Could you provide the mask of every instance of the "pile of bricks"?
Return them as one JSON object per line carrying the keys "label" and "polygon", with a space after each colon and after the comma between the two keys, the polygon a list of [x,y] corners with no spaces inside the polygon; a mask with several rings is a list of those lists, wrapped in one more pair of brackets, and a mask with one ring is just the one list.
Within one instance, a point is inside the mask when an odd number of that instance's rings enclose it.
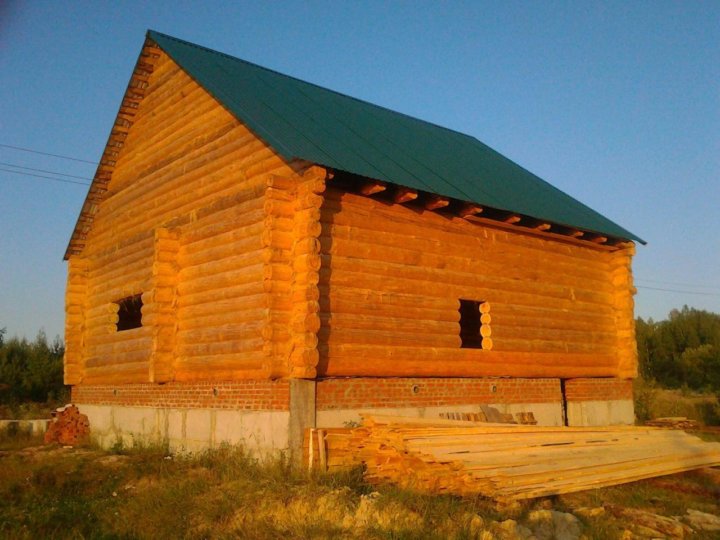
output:
{"label": "pile of bricks", "polygon": [[53,419],[49,424],[44,437],[45,444],[58,443],[65,446],[75,446],[86,441],[90,435],[89,421],[87,416],[80,413],[78,408],[71,404],[58,409],[52,413]]}

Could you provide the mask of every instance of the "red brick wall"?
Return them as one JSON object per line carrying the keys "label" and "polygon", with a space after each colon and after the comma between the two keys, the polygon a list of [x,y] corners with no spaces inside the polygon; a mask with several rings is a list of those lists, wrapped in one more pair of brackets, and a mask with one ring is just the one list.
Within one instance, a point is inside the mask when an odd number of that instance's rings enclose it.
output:
{"label": "red brick wall", "polygon": [[[364,408],[418,407],[503,403],[548,403],[561,401],[560,379],[470,378],[331,378],[317,381],[317,410]],[[239,380],[220,382],[172,382],[165,384],[76,385],[72,387],[72,403],[85,404],[185,408],[204,408],[250,410],[289,410],[289,380]],[[632,380],[608,378],[572,379],[565,381],[566,400],[571,401],[596,401],[632,399]]]}
{"label": "red brick wall", "polygon": [[534,403],[561,402],[560,379],[471,378],[335,378],[318,381],[316,398],[317,410],[347,409],[352,408],[414,407],[503,403]]}
{"label": "red brick wall", "polygon": [[604,378],[583,378],[581,379],[570,379],[565,381],[565,392],[567,401],[598,401],[621,400],[632,400],[633,396],[632,379]]}
{"label": "red brick wall", "polygon": [[239,380],[222,382],[171,382],[163,385],[146,383],[110,385],[78,385],[72,387],[72,402],[79,404],[136,406],[176,408],[201,408],[247,410],[289,410],[289,381],[253,380]]}

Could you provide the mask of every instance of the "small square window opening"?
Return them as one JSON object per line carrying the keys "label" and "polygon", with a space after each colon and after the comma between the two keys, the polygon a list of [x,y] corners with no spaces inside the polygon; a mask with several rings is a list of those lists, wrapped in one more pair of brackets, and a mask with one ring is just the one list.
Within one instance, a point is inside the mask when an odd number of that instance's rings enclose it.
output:
{"label": "small square window opening", "polygon": [[142,327],[142,307],[143,305],[141,295],[139,294],[119,300],[115,303],[119,306],[118,313],[117,332]]}

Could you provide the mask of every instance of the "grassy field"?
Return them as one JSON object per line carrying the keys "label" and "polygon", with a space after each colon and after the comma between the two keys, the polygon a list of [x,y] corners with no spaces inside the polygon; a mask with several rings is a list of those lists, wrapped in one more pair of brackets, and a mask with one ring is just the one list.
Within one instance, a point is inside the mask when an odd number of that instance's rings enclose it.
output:
{"label": "grassy field", "polygon": [[[41,447],[36,439],[6,439],[0,442],[0,537],[18,539],[59,538],[147,539],[196,538],[296,538],[461,539],[524,538],[533,531],[537,539],[550,538],[562,523],[584,538],[643,538],[644,511],[665,516],[684,516],[689,508],[713,514],[720,514],[720,480],[710,472],[679,475],[499,508],[492,501],[444,496],[423,496],[390,487],[374,487],[363,482],[360,470],[341,475],[307,474],[278,459],[262,464],[247,457],[240,448],[222,448],[193,456],[169,456],[161,449],[149,448],[108,452],[93,448]],[[699,532],[693,538],[718,538],[718,533]]]}
{"label": "grassy field", "polygon": [[652,419],[662,417],[686,417],[697,421],[704,425],[720,426],[720,396],[714,394],[693,392],[686,389],[671,389],[663,388],[652,382],[648,382],[640,378],[634,381],[635,414],[640,423]]}

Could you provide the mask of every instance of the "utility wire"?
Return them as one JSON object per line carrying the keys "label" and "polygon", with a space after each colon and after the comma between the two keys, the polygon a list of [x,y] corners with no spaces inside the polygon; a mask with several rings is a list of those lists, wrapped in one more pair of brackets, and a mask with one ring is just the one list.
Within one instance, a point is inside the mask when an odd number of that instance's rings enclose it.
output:
{"label": "utility wire", "polygon": [[77,181],[58,178],[23,172],[10,169],[0,168],[0,171],[8,172],[16,174],[21,175],[37,178],[45,179],[53,181],[71,184],[75,184],[89,187],[90,183],[81,182]]}
{"label": "utility wire", "polygon": [[703,296],[720,296],[720,293],[701,292],[693,291],[659,288],[655,287],[643,286],[637,285],[636,288],[650,290],[668,292],[688,294],[698,295]]}
{"label": "utility wire", "polygon": [[68,160],[97,165],[99,162],[95,162],[77,158],[61,155],[49,153],[31,149],[9,145],[4,144],[0,144],[0,147],[42,155],[54,157]]}
{"label": "utility wire", "polygon": [[31,171],[52,174],[57,176],[61,176],[83,180],[93,181],[91,178],[73,175],[52,171],[40,169],[33,168],[4,162],[0,162],[0,165],[5,166]]}
{"label": "utility wire", "polygon": [[670,285],[695,288],[720,290],[720,287],[716,286],[696,284],[676,282],[663,281],[643,278],[637,276],[636,280],[655,284]]}

